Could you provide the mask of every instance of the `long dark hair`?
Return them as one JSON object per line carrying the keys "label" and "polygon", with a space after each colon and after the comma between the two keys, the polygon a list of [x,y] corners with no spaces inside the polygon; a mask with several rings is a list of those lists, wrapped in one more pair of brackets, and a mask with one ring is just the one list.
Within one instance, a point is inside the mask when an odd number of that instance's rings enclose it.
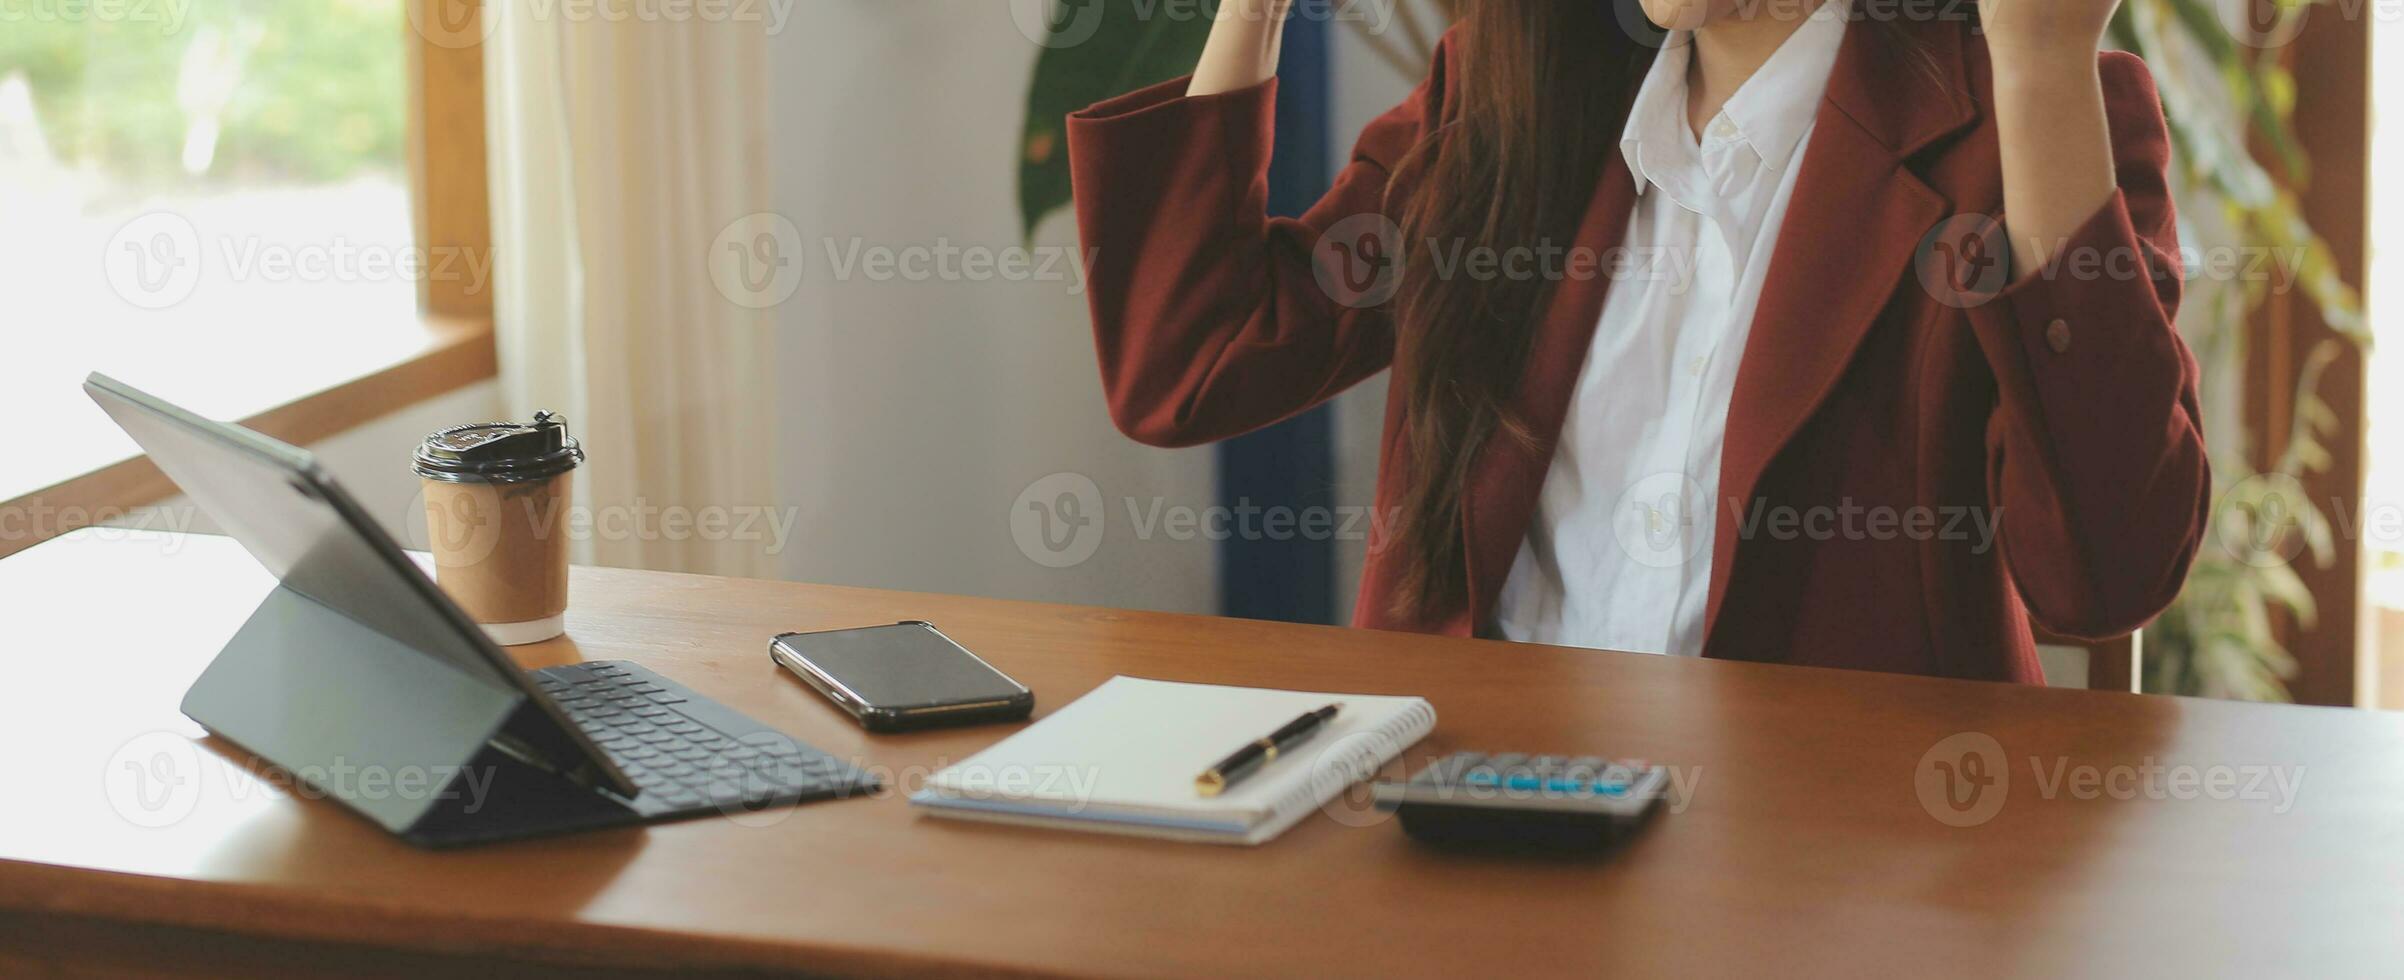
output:
{"label": "long dark hair", "polygon": [[1609,156],[1616,150],[1628,106],[1659,41],[1631,0],[1468,0],[1463,12],[1445,107],[1410,163],[1424,169],[1400,212],[1406,251],[1394,310],[1400,337],[1394,375],[1405,404],[1404,447],[1409,463],[1393,541],[1402,561],[1393,614],[1411,619],[1450,611],[1467,597],[1461,493],[1478,451],[1494,438],[1533,441],[1509,405],[1555,282],[1538,276],[1440,274],[1434,250],[1467,247],[1511,254],[1511,250],[1566,246],[1574,240]]}

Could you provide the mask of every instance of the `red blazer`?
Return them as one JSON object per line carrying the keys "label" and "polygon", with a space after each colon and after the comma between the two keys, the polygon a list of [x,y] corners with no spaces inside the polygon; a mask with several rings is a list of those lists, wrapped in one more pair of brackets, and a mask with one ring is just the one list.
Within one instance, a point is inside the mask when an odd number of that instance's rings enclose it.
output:
{"label": "red blazer", "polygon": [[[2120,192],[2068,245],[2096,262],[2033,275],[1978,304],[1923,284],[1921,257],[1944,245],[1935,229],[2000,213],[2003,194],[1986,46],[1964,23],[1911,24],[1946,84],[1930,85],[1926,64],[1866,22],[1851,29],[1824,99],[1739,371],[1727,424],[1704,647],[1708,657],[2040,683],[2028,620],[2073,637],[2125,635],[2159,614],[2179,591],[2206,521],[2210,484],[2197,407],[2197,367],[2172,326],[2182,280],[2166,174],[2169,138],[2148,70],[2135,56],[2107,52],[2101,62]],[[1419,92],[1368,128],[1330,193],[1300,220],[1264,219],[1275,86],[1187,99],[1184,79],[1108,101],[1071,118],[1069,142],[1082,236],[1092,258],[1090,301],[1110,413],[1127,435],[1151,445],[1188,446],[1227,438],[1295,416],[1389,366],[1398,340],[1387,309],[1338,303],[1314,275],[1313,246],[1347,217],[1397,214],[1413,174],[1395,170],[1450,99],[1451,45]],[[1541,325],[1515,407],[1541,437],[1534,449],[1492,439],[1476,462],[1463,509],[1470,591],[1439,621],[1408,621],[1389,614],[1401,555],[1373,537],[1355,619],[1359,626],[1470,635],[1486,628],[1533,511],[1609,286],[1607,275],[1563,281]],[[1575,244],[1601,253],[1620,244],[1635,192],[1623,158],[1613,151]],[[1392,513],[1406,469],[1398,400],[1388,398],[1376,512]],[[2000,531],[1984,548],[1969,516]],[[1820,523],[1750,519],[1785,513]]]}

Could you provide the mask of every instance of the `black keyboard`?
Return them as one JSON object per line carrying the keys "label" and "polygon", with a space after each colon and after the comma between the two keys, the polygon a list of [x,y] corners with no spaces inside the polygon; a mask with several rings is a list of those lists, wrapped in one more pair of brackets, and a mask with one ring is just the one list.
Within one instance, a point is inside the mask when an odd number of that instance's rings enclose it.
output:
{"label": "black keyboard", "polygon": [[1616,760],[1599,757],[1461,752],[1435,762],[1404,783],[1381,782],[1371,788],[1378,807],[1397,813],[1407,834],[1436,843],[1580,851],[1605,846],[1625,837],[1644,822],[1668,793],[1667,770],[1641,760]]}
{"label": "black keyboard", "polygon": [[531,676],[642,791],[632,803],[645,816],[745,811],[875,791],[879,781],[849,764],[629,662],[603,661],[554,667],[532,672]]}

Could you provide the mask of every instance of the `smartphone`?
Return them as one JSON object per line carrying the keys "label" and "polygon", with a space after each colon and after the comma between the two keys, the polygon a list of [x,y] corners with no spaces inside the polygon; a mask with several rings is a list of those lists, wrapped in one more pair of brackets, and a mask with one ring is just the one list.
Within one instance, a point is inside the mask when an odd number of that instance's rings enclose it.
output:
{"label": "smartphone", "polygon": [[930,623],[912,620],[885,626],[777,635],[768,646],[772,660],[801,679],[872,732],[887,733],[956,725],[1023,720],[1030,716],[1035,700],[1030,690],[957,644]]}

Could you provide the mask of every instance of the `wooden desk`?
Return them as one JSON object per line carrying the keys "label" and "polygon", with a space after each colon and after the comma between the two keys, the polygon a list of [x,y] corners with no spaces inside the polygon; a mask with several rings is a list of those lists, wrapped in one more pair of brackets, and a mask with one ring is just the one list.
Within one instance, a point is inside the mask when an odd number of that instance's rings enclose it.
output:
{"label": "wooden desk", "polygon": [[[90,971],[422,975],[502,962],[510,976],[608,966],[626,974],[722,972],[1296,975],[1541,974],[2144,975],[2182,974],[2399,975],[2404,963],[2404,720],[2352,710],[2257,706],[1584,652],[1080,608],[618,571],[578,570],[570,641],[528,649],[529,660],[633,658],[820,746],[883,768],[905,786],[993,741],[1002,729],[870,738],[769,665],[763,647],[772,632],[926,618],[1032,686],[1055,709],[1116,673],[1336,691],[1425,694],[1440,710],[1439,734],[1412,757],[1456,747],[1613,750],[1682,766],[1693,787],[1686,805],[1608,862],[1470,860],[1417,848],[1392,825],[1316,816],[1266,847],[1239,849],[940,821],[892,797],[804,806],[757,825],[709,820],[440,854],[410,849],[329,803],[296,798],[247,767],[175,711],[180,692],[272,583],[224,539],[76,534],[0,562],[7,679],[0,689],[0,976]],[[2269,800],[2075,799],[2066,783],[2047,797],[2037,767],[2272,766],[2303,783],[2288,813]],[[1996,738],[2010,762],[2003,804],[1985,824],[1957,828],[1935,820],[1914,790],[1924,754],[1965,730]],[[105,789],[108,769],[190,744],[177,775],[197,785],[191,812],[165,827]]]}

